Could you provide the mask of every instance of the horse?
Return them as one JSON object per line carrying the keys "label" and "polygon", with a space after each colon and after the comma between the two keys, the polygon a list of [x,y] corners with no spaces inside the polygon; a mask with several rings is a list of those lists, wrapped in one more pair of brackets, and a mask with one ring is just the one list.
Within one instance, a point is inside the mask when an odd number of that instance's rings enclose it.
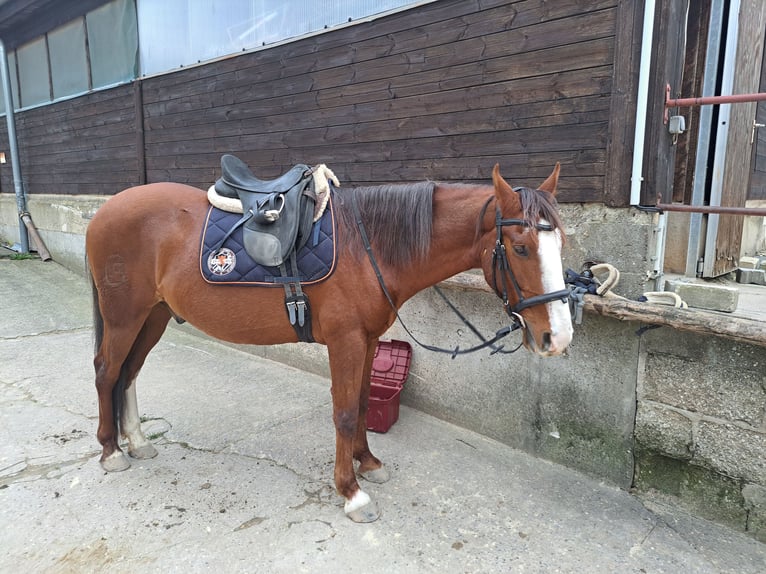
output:
{"label": "horse", "polygon": [[[494,165],[491,185],[434,182],[334,189],[332,202],[337,213],[337,264],[326,280],[303,287],[311,303],[313,340],[328,347],[335,440],[334,484],[345,501],[344,513],[355,522],[372,522],[380,516],[378,506],[359,485],[353,461],[358,462],[358,476],[377,484],[389,480],[389,472],[368,446],[366,423],[372,363],[378,341],[395,320],[399,306],[419,292],[465,270],[481,269],[488,284],[501,299],[506,312],[522,329],[522,344],[530,351],[546,357],[564,353],[573,335],[562,270],[561,253],[564,233],[555,198],[560,168],[559,164],[538,188],[512,188]],[[266,287],[212,285],[201,278],[198,238],[209,207],[204,190],[165,181],[132,187],[114,195],[97,210],[86,232],[86,257],[92,290],[95,343],[94,363],[99,415],[97,438],[102,447],[100,463],[107,472],[122,471],[131,465],[117,441],[127,438],[127,455],[138,460],[154,457],[158,452],[141,430],[136,395],[136,378],[150,350],[157,344],[171,319],[186,321],[214,338],[237,344],[273,345],[299,340],[285,313],[284,290]]]}

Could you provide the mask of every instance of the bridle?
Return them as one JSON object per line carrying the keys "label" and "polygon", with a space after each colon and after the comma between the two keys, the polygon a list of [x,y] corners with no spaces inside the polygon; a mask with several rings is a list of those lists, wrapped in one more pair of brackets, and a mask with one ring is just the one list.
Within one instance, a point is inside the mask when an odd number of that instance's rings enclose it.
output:
{"label": "bridle", "polygon": [[[525,298],[511,267],[503,239],[502,231],[503,227],[513,226],[532,227],[539,231],[554,231],[554,227],[546,223],[533,223],[527,220],[514,218],[504,219],[496,206],[495,213],[496,241],[492,254],[492,287],[503,303],[504,308],[507,314],[522,327],[526,330],[526,324],[520,313],[527,308],[556,301],[567,302],[570,296],[570,290],[566,289]],[[509,291],[507,277],[509,278],[518,301],[515,305],[510,305],[508,297]],[[502,290],[498,285],[497,279],[498,271],[502,282]],[[482,211],[483,216],[492,198],[490,198]],[[514,188],[515,192],[521,188]]]}
{"label": "bridle", "polygon": [[[508,226],[534,227],[539,231],[554,231],[553,226],[549,224],[533,223],[523,219],[503,219],[500,210],[496,208],[495,224],[497,233],[496,243],[492,253],[493,275],[493,289],[503,302],[504,309],[512,321],[511,325],[502,328],[490,339],[486,339],[457,309],[437,286],[433,287],[449,306],[482,341],[482,343],[467,349],[460,349],[458,345],[452,350],[422,343],[414,336],[401,319],[395,304],[385,284],[380,269],[374,256],[369,238],[358,207],[355,194],[351,193],[351,200],[356,222],[364,246],[381,288],[397,319],[409,336],[422,348],[436,352],[449,353],[453,359],[458,355],[474,352],[488,347],[492,348],[492,353],[512,353],[518,350],[522,343],[512,350],[503,350],[503,345],[496,346],[495,343],[516,329],[522,329],[526,335],[528,328],[520,312],[530,307],[559,300],[565,302],[570,298],[570,290],[566,289],[525,298],[512,270],[503,241],[502,228]],[[516,305],[511,306],[508,297],[508,287],[506,276],[510,277],[511,283],[518,299]],[[481,211],[479,221],[483,220],[486,211],[494,195],[487,200]],[[502,282],[502,291],[497,284],[497,273],[499,269]],[[518,191],[520,187],[513,190]]]}

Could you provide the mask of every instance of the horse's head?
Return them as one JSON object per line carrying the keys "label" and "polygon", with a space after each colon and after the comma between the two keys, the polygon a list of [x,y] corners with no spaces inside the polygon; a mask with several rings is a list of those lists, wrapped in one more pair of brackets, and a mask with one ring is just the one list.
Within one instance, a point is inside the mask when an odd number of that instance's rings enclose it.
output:
{"label": "horse's head", "polygon": [[482,241],[482,267],[486,280],[503,301],[508,314],[518,319],[523,328],[523,342],[527,348],[543,356],[557,355],[565,351],[571,340],[573,333],[562,269],[561,254],[563,236],[555,199],[559,168],[558,163],[552,173],[536,190],[525,188],[513,188],[501,177],[498,164],[494,167],[493,176],[495,207],[491,232],[486,226]]}

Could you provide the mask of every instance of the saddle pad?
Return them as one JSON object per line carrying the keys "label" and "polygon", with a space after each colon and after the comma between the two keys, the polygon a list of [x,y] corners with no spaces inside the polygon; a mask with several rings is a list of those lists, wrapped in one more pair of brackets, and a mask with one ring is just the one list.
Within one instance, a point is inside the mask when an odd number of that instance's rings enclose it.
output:
{"label": "saddle pad", "polygon": [[[283,286],[286,281],[281,276],[279,268],[259,265],[250,258],[243,245],[243,228],[239,227],[229,238],[219,251],[217,256],[213,256],[211,249],[218,243],[240,218],[238,214],[226,212],[211,206],[202,230],[200,246],[200,270],[205,281],[212,284],[229,285],[244,285],[266,287]],[[329,207],[318,221],[314,223],[309,240],[297,253],[297,263],[300,283],[305,284],[318,283],[330,276],[335,268],[336,252],[334,238],[336,225],[331,201]],[[286,261],[287,274],[292,274],[292,265]]]}

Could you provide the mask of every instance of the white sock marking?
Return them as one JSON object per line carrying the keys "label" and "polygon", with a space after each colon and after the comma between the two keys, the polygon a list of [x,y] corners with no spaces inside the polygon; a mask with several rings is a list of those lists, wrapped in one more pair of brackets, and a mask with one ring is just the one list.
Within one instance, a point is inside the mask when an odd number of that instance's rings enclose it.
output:
{"label": "white sock marking", "polygon": [[354,511],[359,509],[365,506],[371,502],[371,498],[365,492],[360,489],[355,494],[352,499],[345,502],[344,508],[344,512],[347,514]]}

